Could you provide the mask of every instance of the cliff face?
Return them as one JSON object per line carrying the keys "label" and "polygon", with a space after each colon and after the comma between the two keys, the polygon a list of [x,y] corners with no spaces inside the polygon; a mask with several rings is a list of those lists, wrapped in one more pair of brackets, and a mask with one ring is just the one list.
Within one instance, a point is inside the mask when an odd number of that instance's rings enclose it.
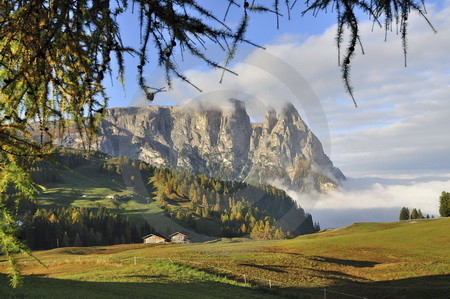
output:
{"label": "cliff face", "polygon": [[307,190],[325,190],[335,188],[345,177],[339,169],[333,166],[332,162],[324,152],[321,143],[302,120],[294,106],[289,104],[281,111],[277,118],[275,110],[268,110],[263,124],[254,124],[254,130],[251,143],[252,147],[250,153],[252,164],[251,170],[247,176],[247,180],[252,181],[278,181],[285,185],[294,189]]}
{"label": "cliff face", "polygon": [[[156,166],[191,170],[196,173],[203,173],[228,179],[270,183],[276,181],[297,190],[325,190],[335,187],[345,176],[332,163],[324,153],[320,142],[308,128],[292,105],[286,106],[277,117],[275,110],[267,111],[264,123],[251,123],[243,102],[231,99],[232,109],[224,111],[200,107],[192,108],[181,106],[158,106],[119,108],[110,109],[103,120],[96,145],[97,149],[112,156],[127,156],[140,159]],[[60,140],[61,146],[79,147],[79,140],[69,135]]]}

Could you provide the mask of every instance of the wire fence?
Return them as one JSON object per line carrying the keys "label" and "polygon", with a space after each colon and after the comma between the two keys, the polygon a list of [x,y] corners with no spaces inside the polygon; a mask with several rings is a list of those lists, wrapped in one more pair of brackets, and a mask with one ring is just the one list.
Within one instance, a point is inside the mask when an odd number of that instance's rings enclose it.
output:
{"label": "wire fence", "polygon": [[[58,264],[78,262],[79,263],[97,263],[120,266],[139,265],[147,261],[168,261],[169,263],[192,267],[189,265],[196,265],[203,268],[197,270],[214,269],[213,273],[217,275],[221,273],[227,273],[227,278],[246,284],[259,286],[260,287],[268,287],[269,289],[280,288],[297,288],[298,286],[294,284],[270,278],[265,278],[259,277],[245,273],[235,271],[220,267],[214,266],[209,263],[169,257],[142,257],[136,256],[125,258],[107,256],[92,256],[88,257],[84,256],[78,256],[78,257],[58,259],[40,260],[41,263],[47,267]],[[314,290],[316,295],[313,297],[328,299],[337,297],[332,294],[338,295],[339,298],[357,298],[366,299],[369,297],[360,296],[341,292],[325,288],[311,289]],[[39,262],[35,260],[30,261],[28,260],[21,262],[24,266],[35,263]]]}

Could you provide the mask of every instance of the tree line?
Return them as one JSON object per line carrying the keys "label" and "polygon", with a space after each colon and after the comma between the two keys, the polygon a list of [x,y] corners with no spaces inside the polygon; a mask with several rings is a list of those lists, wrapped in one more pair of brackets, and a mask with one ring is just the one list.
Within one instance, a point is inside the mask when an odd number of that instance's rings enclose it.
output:
{"label": "tree line", "polygon": [[26,212],[19,225],[19,235],[28,245],[32,250],[45,249],[49,249],[59,247],[71,247],[109,245],[131,243],[142,243],[142,236],[152,233],[156,233],[154,229],[146,222],[138,227],[136,223],[118,214],[111,213],[105,207],[101,207],[97,210],[87,208],[69,207],[70,208],[50,209],[37,209],[33,212]]}
{"label": "tree line", "polygon": [[201,233],[213,236],[229,237],[246,236],[261,239],[277,239],[304,234],[313,233],[321,229],[319,224],[313,222],[311,215],[306,213],[282,190],[269,185],[254,185],[236,181],[229,181],[204,175],[196,175],[190,172],[171,169],[156,168],[144,162],[124,157],[108,158],[99,168],[99,171],[114,174],[121,174],[123,167],[138,167],[143,177],[148,183],[148,192],[153,193],[155,201],[164,209],[165,214],[181,224]]}
{"label": "tree line", "polygon": [[[442,192],[439,198],[439,213],[441,217],[450,217],[450,192],[442,191]],[[420,219],[424,219],[425,217],[423,215],[420,209],[415,209],[415,208],[410,212],[409,208],[405,207],[403,207],[400,212],[399,216],[399,220]],[[428,214],[427,213],[426,218],[430,218]],[[434,218],[434,216],[432,216],[431,218]]]}
{"label": "tree line", "polygon": [[[423,214],[420,209],[417,209],[415,208],[410,212],[409,208],[405,207],[403,207],[400,212],[399,219],[400,220],[419,219],[425,219],[425,216],[424,218]],[[430,216],[428,214],[426,218],[430,218]]]}
{"label": "tree line", "polygon": [[156,169],[154,175],[150,180],[156,189],[156,199],[165,209],[167,215],[202,233],[211,235],[228,237],[245,236],[260,239],[277,239],[320,231],[319,225],[313,223],[311,215],[305,213],[284,191],[269,185],[255,185],[234,181],[227,181],[217,178],[211,178],[204,175],[194,175],[184,171],[165,169]]}

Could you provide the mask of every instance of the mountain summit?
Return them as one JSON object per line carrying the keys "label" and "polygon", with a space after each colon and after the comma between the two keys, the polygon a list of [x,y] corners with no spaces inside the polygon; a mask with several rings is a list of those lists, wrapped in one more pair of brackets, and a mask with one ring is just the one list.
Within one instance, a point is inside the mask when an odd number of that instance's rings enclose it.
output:
{"label": "mountain summit", "polygon": [[[235,180],[241,180],[253,183],[269,183],[281,185],[300,191],[325,190],[335,188],[345,177],[339,169],[333,166],[332,162],[324,152],[321,143],[306,125],[293,105],[288,104],[278,114],[272,109],[267,111],[264,123],[251,123],[243,102],[238,100],[230,100],[224,109],[201,104],[177,106],[156,106],[117,108],[109,109],[102,122],[98,138],[95,145],[97,149],[112,156],[126,156],[140,159],[156,166],[191,170],[195,173],[202,173],[212,176]],[[68,135],[60,140],[60,145],[66,147],[80,147],[80,141],[74,136]]]}

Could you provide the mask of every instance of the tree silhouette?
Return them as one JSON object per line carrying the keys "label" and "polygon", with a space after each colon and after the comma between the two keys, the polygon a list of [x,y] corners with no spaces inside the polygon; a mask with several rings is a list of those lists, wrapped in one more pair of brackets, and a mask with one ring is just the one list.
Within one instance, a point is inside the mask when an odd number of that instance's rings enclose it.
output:
{"label": "tree silhouette", "polygon": [[410,219],[410,213],[408,208],[407,207],[403,207],[400,212],[399,219],[400,220],[406,220]]}
{"label": "tree silhouette", "polygon": [[443,191],[439,199],[440,203],[439,210],[441,217],[450,217],[450,193],[448,192]]}

